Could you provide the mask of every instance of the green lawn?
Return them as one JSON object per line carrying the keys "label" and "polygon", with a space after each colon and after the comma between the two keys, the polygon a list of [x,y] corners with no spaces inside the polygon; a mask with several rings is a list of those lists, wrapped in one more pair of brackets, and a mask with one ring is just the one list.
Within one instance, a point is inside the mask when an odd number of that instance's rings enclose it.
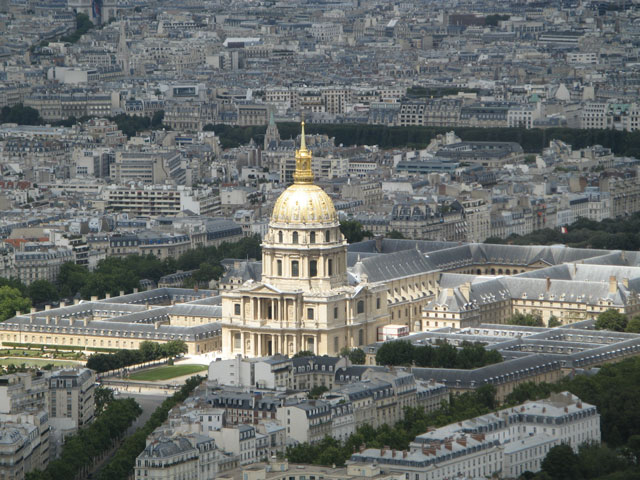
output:
{"label": "green lawn", "polygon": [[164,366],[141,371],[130,375],[129,380],[153,381],[166,380],[173,378],[197,373],[208,369],[208,365],[190,364],[186,364],[184,365]]}
{"label": "green lawn", "polygon": [[67,366],[80,365],[84,364],[81,362],[63,361],[55,359],[37,359],[26,357],[22,358],[0,358],[0,365],[5,365],[13,364],[17,366],[24,364],[28,366],[43,366],[48,364],[52,364],[56,366]]}

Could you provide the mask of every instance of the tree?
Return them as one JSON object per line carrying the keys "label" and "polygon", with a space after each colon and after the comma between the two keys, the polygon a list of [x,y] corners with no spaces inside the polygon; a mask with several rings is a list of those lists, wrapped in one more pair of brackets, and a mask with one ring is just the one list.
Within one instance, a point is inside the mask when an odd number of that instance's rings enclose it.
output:
{"label": "tree", "polygon": [[293,358],[300,358],[313,356],[315,355],[314,352],[307,350],[302,350],[293,355],[292,359]]}
{"label": "tree", "polygon": [[356,243],[362,241],[364,237],[366,232],[365,232],[361,223],[357,221],[353,220],[340,220],[340,229],[342,233],[345,237],[348,243]]}
{"label": "tree", "polygon": [[625,331],[631,333],[640,333],[640,315],[636,315],[629,320],[626,328]]}
{"label": "tree", "polygon": [[405,239],[405,236],[400,232],[396,230],[393,230],[391,231],[385,235],[387,238],[394,239]]}
{"label": "tree", "polygon": [[599,314],[597,319],[595,323],[595,328],[598,330],[608,330],[620,332],[624,332],[627,327],[628,322],[627,317],[623,314],[614,309],[609,309]]}
{"label": "tree", "polygon": [[34,305],[41,304],[58,300],[59,298],[58,290],[54,284],[46,280],[36,280],[30,284],[27,289],[27,293]]}
{"label": "tree", "polygon": [[25,107],[21,102],[11,107],[5,106],[0,111],[0,123],[15,123],[21,125],[39,125],[43,123],[43,121],[37,109],[29,107]]}
{"label": "tree", "polygon": [[316,399],[320,397],[321,395],[329,390],[326,386],[322,385],[317,385],[312,388],[309,392],[308,397],[311,399]]}
{"label": "tree", "polygon": [[359,348],[349,349],[348,347],[344,347],[340,352],[340,357],[346,357],[350,360],[352,364],[359,365],[364,365],[366,360],[366,355],[364,351]]}
{"label": "tree", "polygon": [[550,316],[548,323],[548,327],[553,328],[560,326],[561,326],[561,322],[559,320],[556,316],[552,315],[553,316]]}
{"label": "tree", "polygon": [[161,127],[164,117],[164,110],[158,110],[153,114],[150,125],[153,127]]}
{"label": "tree", "polygon": [[413,346],[409,341],[397,340],[395,341],[390,341],[383,343],[376,354],[376,362],[381,365],[410,365],[413,360]]}
{"label": "tree", "polygon": [[2,286],[0,289],[0,321],[3,321],[13,317],[18,311],[23,312],[28,312],[32,305],[31,300],[22,296],[20,290],[7,286]]}
{"label": "tree", "polygon": [[563,444],[554,447],[550,449],[542,463],[541,468],[543,472],[547,473],[552,480],[576,480],[582,478],[579,468],[578,461],[578,457],[569,445]]}
{"label": "tree", "polygon": [[529,326],[540,327],[544,326],[543,320],[540,316],[529,314],[516,313],[511,317],[507,323],[512,324],[510,325]]}

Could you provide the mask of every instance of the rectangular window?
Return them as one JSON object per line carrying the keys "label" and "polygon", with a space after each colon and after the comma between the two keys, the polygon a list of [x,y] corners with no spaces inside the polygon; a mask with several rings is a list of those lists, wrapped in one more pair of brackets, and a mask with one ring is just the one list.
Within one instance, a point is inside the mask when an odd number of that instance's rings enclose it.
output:
{"label": "rectangular window", "polygon": [[334,307],[334,319],[337,319],[338,317],[338,307]]}
{"label": "rectangular window", "polygon": [[291,275],[294,277],[298,277],[299,275],[299,262],[296,260],[295,260],[291,262]]}
{"label": "rectangular window", "polygon": [[317,275],[317,261],[315,260],[311,260],[310,263],[310,277],[316,277]]}
{"label": "rectangular window", "polygon": [[236,315],[240,315],[241,313],[241,305],[237,303],[235,304],[234,305],[234,314]]}
{"label": "rectangular window", "polygon": [[278,276],[282,276],[282,260],[277,260],[277,274]]}
{"label": "rectangular window", "polygon": [[333,274],[333,263],[332,259],[329,259],[328,262],[328,276],[332,276]]}
{"label": "rectangular window", "polygon": [[339,337],[335,336],[337,337],[334,337],[334,352],[338,352],[339,350]]}
{"label": "rectangular window", "polygon": [[314,309],[312,308],[307,308],[307,319],[309,320],[313,320],[314,318]]}

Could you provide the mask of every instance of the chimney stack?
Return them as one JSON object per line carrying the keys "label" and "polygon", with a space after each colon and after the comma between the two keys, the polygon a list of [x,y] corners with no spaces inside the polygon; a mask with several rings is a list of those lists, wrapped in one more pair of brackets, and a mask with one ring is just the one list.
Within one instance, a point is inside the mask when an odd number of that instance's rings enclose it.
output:
{"label": "chimney stack", "polygon": [[549,292],[551,287],[551,281],[550,277],[546,277],[546,291]]}
{"label": "chimney stack", "polygon": [[609,279],[609,293],[616,293],[617,291],[618,286],[617,285],[617,278],[614,276],[610,276]]}

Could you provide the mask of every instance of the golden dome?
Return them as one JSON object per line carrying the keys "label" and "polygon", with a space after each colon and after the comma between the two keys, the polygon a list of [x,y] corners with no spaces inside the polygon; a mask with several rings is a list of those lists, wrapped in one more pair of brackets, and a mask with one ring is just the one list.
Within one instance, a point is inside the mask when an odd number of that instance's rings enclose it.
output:
{"label": "golden dome", "polygon": [[311,165],[312,158],[311,151],[306,148],[304,122],[302,122],[301,143],[300,149],[296,151],[296,170],[294,174],[294,184],[287,188],[276,201],[271,218],[272,223],[299,225],[320,224],[338,224],[338,217],[333,202],[323,189],[313,183],[313,175]]}
{"label": "golden dome", "polygon": [[301,184],[295,183],[285,190],[276,201],[271,218],[271,223],[308,225],[311,224],[333,224],[338,223],[338,217],[335,208],[331,199],[319,186],[312,184]]}

